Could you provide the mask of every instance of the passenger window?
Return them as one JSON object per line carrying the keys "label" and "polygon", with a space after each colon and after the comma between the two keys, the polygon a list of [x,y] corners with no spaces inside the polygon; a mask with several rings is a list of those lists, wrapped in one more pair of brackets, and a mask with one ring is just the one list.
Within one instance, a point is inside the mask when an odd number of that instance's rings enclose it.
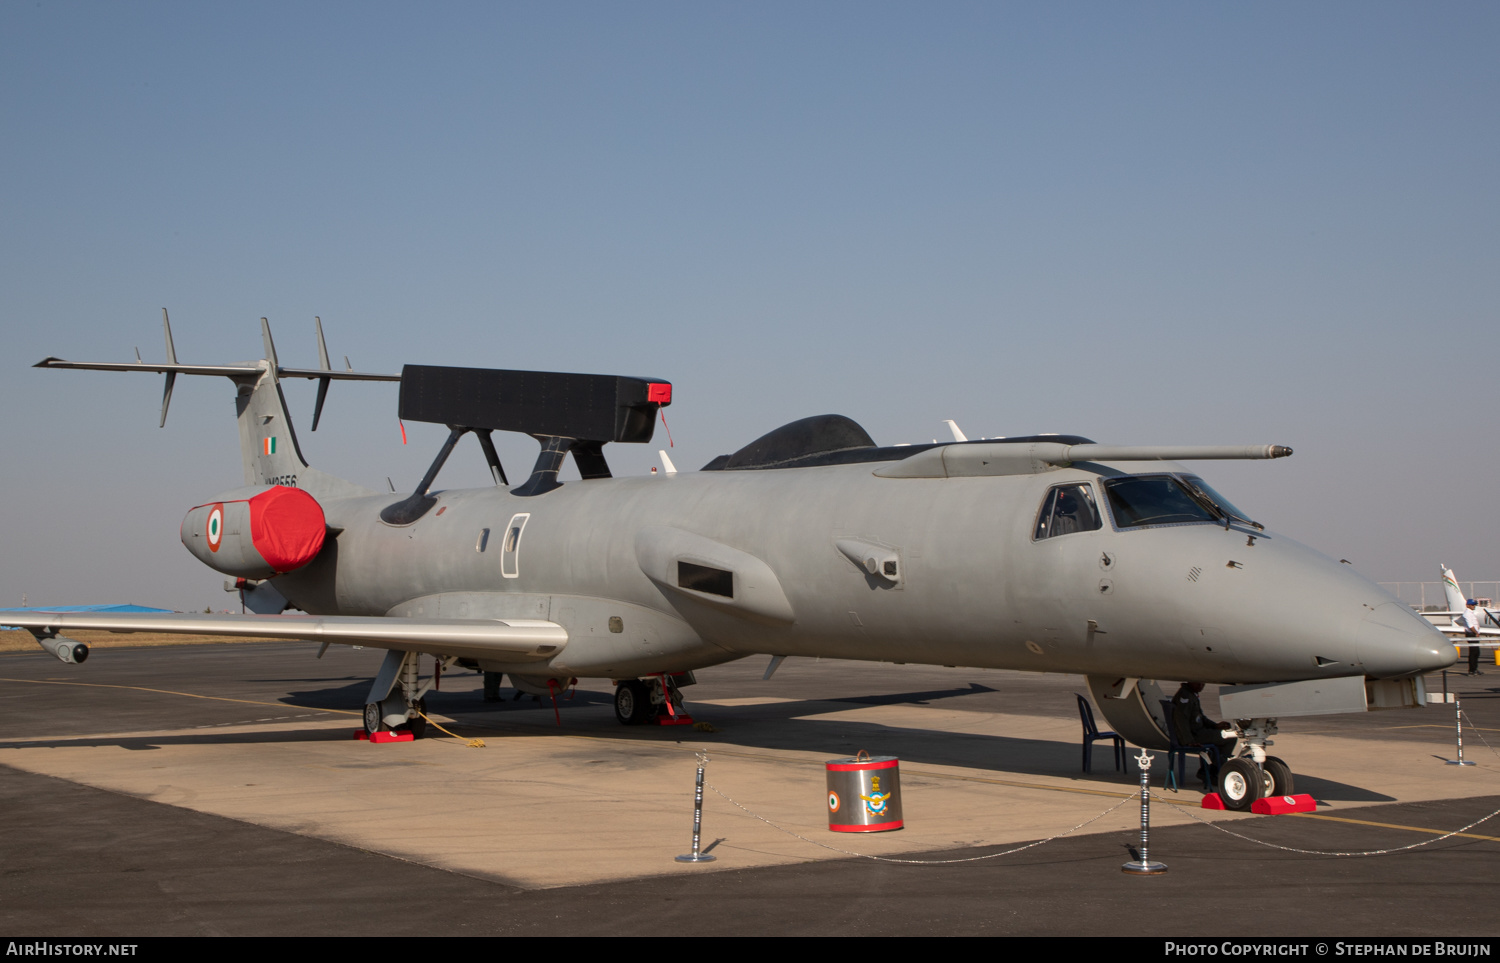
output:
{"label": "passenger window", "polygon": [[1101,529],[1101,519],[1093,498],[1091,486],[1084,483],[1054,487],[1049,491],[1040,511],[1034,536],[1035,540],[1079,532]]}

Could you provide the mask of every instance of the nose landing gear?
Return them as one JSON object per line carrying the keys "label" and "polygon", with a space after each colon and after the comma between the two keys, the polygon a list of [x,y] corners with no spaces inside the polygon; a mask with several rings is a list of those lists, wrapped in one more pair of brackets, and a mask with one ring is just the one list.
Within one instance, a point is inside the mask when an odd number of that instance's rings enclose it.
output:
{"label": "nose landing gear", "polygon": [[1294,793],[1294,779],[1290,767],[1280,758],[1266,754],[1265,749],[1274,743],[1269,737],[1278,731],[1276,718],[1260,718],[1237,721],[1240,733],[1234,756],[1220,767],[1218,791],[1225,806],[1228,810],[1247,811],[1257,799],[1272,796],[1288,796]]}

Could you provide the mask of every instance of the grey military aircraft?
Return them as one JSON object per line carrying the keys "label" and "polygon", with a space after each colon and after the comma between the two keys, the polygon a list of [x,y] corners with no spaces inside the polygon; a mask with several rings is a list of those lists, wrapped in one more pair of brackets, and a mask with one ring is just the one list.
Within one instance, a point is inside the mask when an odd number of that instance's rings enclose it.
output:
{"label": "grey military aircraft", "polygon": [[[460,664],[506,674],[522,692],[555,693],[580,676],[613,680],[620,723],[675,722],[693,670],[756,654],[770,656],[767,678],[787,656],[1081,673],[1112,727],[1140,746],[1167,749],[1169,723],[1157,679],[1219,682],[1223,712],[1237,721],[1238,747],[1222,768],[1219,791],[1233,809],[1291,789],[1291,768],[1265,752],[1279,717],[1424,703],[1420,673],[1452,664],[1455,650],[1434,627],[1353,570],[1257,523],[1179,461],[1290,456],[1286,446],[1132,447],[1055,434],[883,448],[849,418],[823,414],[784,425],[695,471],[613,478],[603,450],[608,443],[648,443],[659,410],[673,399],[669,381],[633,377],[408,365],[394,376],[333,369],[318,325],[319,368],[282,367],[263,318],[264,359],[226,366],[178,364],[164,311],[167,363],[76,363],[48,357],[38,367],[164,372],[163,425],[176,374],[223,376],[233,383],[245,485],[204,500],[185,513],[180,539],[205,564],[236,579],[249,615],[61,613],[7,615],[64,662],[82,661],[68,630],[93,629],[275,637],[386,648],[364,712],[367,730],[424,728],[423,699],[439,669]],[[378,493],[308,467],[279,386],[285,377],[319,380],[314,430],[331,380],[399,380],[401,418],[450,426],[450,435],[414,492]],[[497,484],[480,491],[435,488],[443,463],[466,433],[476,435]],[[524,432],[540,442],[530,476],[512,485],[491,442],[492,430]],[[562,483],[557,472],[570,455],[582,480]]]}

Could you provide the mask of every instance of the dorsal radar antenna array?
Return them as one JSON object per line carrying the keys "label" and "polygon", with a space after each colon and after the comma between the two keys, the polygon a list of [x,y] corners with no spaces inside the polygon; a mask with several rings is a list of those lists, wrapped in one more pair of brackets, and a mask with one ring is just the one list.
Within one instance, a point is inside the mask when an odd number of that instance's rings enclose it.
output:
{"label": "dorsal radar antenna array", "polygon": [[529,434],[541,447],[531,476],[511,493],[520,496],[542,495],[561,486],[556,475],[570,452],[584,481],[612,477],[602,447],[609,442],[648,443],[653,436],[657,413],[672,401],[672,385],[664,380],[608,375],[417,365],[405,365],[401,379],[400,417],[404,420],[448,425],[451,434],[416,490],[406,499],[387,507],[380,516],[389,524],[409,524],[427,512],[436,501],[428,492],[443,464],[465,432],[475,433],[498,484],[509,484],[494,448],[490,432],[500,430]]}

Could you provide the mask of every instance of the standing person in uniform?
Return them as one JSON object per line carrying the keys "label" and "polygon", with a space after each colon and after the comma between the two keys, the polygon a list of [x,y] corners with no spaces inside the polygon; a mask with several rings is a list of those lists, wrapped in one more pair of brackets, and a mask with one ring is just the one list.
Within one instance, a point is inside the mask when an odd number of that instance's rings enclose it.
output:
{"label": "standing person in uniform", "polygon": [[[1184,681],[1172,700],[1172,723],[1179,744],[1190,746],[1214,746],[1218,751],[1218,764],[1230,758],[1238,737],[1225,735],[1225,730],[1233,728],[1231,723],[1208,720],[1203,713],[1199,696],[1205,685],[1199,681]],[[1198,775],[1211,785],[1218,779],[1217,765],[1205,773],[1201,766]]]}
{"label": "standing person in uniform", "polygon": [[1478,644],[1480,617],[1476,609],[1476,599],[1470,598],[1465,601],[1466,608],[1461,614],[1466,637],[1470,639],[1468,646],[1468,676],[1478,676],[1484,674],[1478,667],[1480,648]]}

